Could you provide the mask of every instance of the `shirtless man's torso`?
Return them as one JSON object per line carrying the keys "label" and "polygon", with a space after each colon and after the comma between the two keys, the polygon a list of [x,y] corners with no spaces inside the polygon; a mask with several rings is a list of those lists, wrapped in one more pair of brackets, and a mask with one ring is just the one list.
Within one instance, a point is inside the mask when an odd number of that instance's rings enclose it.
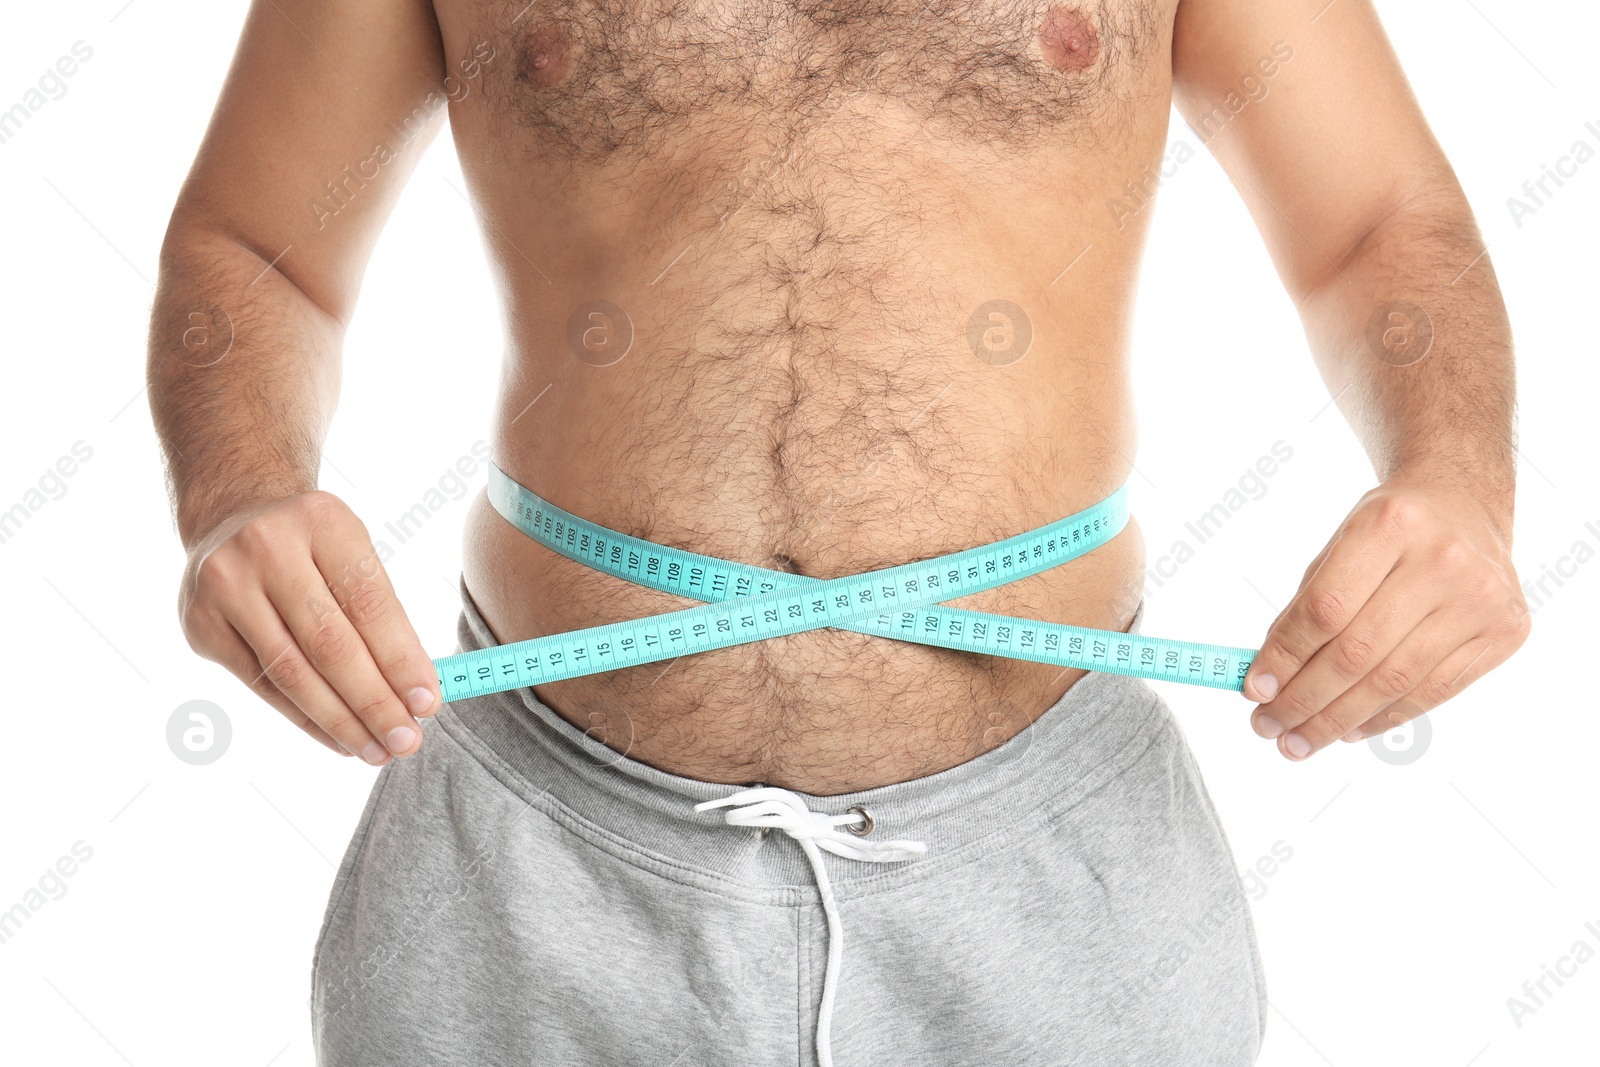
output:
{"label": "shirtless man's torso", "polygon": [[[1291,761],[1425,714],[1515,652],[1530,627],[1510,556],[1514,390],[1509,332],[1492,269],[1458,183],[1418,109],[1368,0],[638,0],[262,0],[256,4],[166,239],[150,337],[150,395],[187,562],[178,605],[187,638],[316,740],[384,768],[338,874],[314,967],[313,1018],[323,1067],[451,1062],[602,1063],[829,1064],[837,991],[841,1053],[860,1063],[1251,1063],[1266,1007],[1248,909],[1219,823],[1169,708],[1144,682],[823,629],[442,705],[436,676],[358,517],[317,483],[321,445],[338,400],[340,351],[369,253],[421,151],[448,121],[499,290],[506,338],[491,456],[512,479],[583,519],[666,546],[823,579],[928,559],[1026,532],[1103,500],[1127,480],[1136,446],[1129,377],[1131,309],[1174,102],[1241,192],[1305,325],[1313,356],[1379,476],[1310,566],[1244,679],[1254,730]],[[563,558],[521,533],[479,495],[465,527],[461,643],[477,649],[690,607]],[[1143,544],[1135,522],[1070,563],[951,603],[958,607],[1113,631],[1133,627],[1142,598]],[[1032,763],[1010,760],[1031,723]]]}
{"label": "shirtless man's torso", "polygon": [[[451,107],[451,125],[501,283],[509,339],[492,450],[507,473],[553,502],[602,525],[673,546],[811,576],[835,577],[947,553],[1022,532],[1084,508],[1123,484],[1135,446],[1127,374],[1129,313],[1148,213],[1121,221],[1107,208],[1125,181],[1160,161],[1169,113],[1171,4],[1116,3],[1082,13],[1041,3],[909,4],[878,6],[535,4],[440,3],[445,55],[483,56],[480,90]],[[827,630],[554,684],[539,696],[575,724],[628,739],[630,756],[690,776],[836,793],[938,772],[1005,740],[1050,705],[1082,673]],[[504,642],[686,607],[690,601],[618,582],[536,545],[479,499],[467,529],[466,582]],[[1136,528],[1086,558],[958,603],[976,609],[1115,630],[1128,626],[1145,570]],[[569,322],[595,300],[611,301],[627,319],[593,328],[632,332],[632,346],[617,363],[596,367],[569,343]],[[1005,332],[971,346],[968,323],[991,300],[1009,300],[1027,319],[984,325]]]}

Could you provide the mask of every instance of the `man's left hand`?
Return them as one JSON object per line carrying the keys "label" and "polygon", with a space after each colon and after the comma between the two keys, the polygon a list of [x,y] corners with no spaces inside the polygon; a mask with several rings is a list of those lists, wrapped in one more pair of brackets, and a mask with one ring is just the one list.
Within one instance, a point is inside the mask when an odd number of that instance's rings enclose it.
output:
{"label": "man's left hand", "polygon": [[1356,741],[1384,732],[1432,709],[1505,660],[1523,644],[1531,630],[1531,617],[1510,557],[1509,516],[1494,515],[1469,491],[1399,474],[1365,495],[1307,570],[1293,600],[1273,623],[1245,681],[1245,696],[1260,702],[1251,721],[1258,735],[1277,739],[1280,753],[1300,761],[1336,739]]}

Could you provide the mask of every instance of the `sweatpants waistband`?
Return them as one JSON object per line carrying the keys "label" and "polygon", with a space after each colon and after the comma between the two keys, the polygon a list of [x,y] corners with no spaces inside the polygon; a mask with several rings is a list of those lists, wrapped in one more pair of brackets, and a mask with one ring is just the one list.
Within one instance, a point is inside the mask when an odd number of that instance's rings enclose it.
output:
{"label": "sweatpants waistband", "polygon": [[[869,789],[824,796],[798,793],[811,811],[842,816],[855,806],[871,812],[873,839],[914,838],[926,844],[928,853],[916,862],[889,867],[826,856],[829,875],[841,890],[856,880],[898,880],[970,856],[1069,807],[1120,775],[1166,730],[1175,728],[1166,702],[1143,680],[1093,671],[1079,680],[1030,726],[1002,744],[966,762],[931,775]],[[813,885],[813,870],[798,847],[768,847],[757,831],[729,828],[720,810],[693,811],[696,803],[726,797],[752,784],[708,782],[672,774],[626,756],[573,726],[526,688],[452,701],[434,719],[521,798],[538,806],[559,805],[564,816],[619,850],[640,852],[676,868],[759,887]],[[462,576],[458,638],[460,653],[501,644],[485,621]],[[1128,631],[1137,632],[1145,611],[1141,600]]]}

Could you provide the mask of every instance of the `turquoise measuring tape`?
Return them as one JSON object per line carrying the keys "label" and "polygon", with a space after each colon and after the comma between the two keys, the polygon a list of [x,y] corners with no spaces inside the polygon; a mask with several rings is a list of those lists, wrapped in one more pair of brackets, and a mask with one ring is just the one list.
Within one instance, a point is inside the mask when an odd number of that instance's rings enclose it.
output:
{"label": "turquoise measuring tape", "polygon": [[434,660],[444,701],[537,685],[825,627],[946,648],[1076,668],[1239,691],[1256,650],[1170,640],[942,607],[942,602],[1009,583],[1077,558],[1114,537],[1128,522],[1126,486],[1084,511],[1015,537],[930,560],[825,581],[673,549],[608,529],[559,509],[489,463],[489,499],[497,511],[520,530],[553,551],[605,573],[652,588],[702,601],[703,606],[462,653]]}

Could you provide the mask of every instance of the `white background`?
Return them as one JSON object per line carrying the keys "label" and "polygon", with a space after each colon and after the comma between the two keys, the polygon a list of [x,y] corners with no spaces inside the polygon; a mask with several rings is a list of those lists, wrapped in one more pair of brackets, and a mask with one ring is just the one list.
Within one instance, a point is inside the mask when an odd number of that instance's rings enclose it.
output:
{"label": "white background", "polygon": [[[0,912],[18,902],[80,840],[93,854],[0,950],[0,1058],[12,1063],[308,1065],[310,954],[334,870],[376,772],[326,754],[183,641],[173,605],[183,558],[170,524],[143,385],[144,333],[163,228],[226,69],[245,3],[11,4],[0,44],[0,110],[10,106],[79,39],[95,54],[0,152],[3,231],[0,511],[13,505],[80,439],[94,454],[0,551],[6,690]],[[1240,696],[1183,687],[1164,688],[1197,752],[1242,869],[1280,845],[1293,855],[1258,883],[1255,907],[1273,1004],[1263,1065],[1596,1064],[1600,958],[1585,965],[1518,1027],[1505,1002],[1582,939],[1600,951],[1600,866],[1593,849],[1595,701],[1591,684],[1600,562],[1588,562],[1538,609],[1532,639],[1509,664],[1433,715],[1427,750],[1405,767],[1343,743],[1298,766],[1251,733]],[[1372,481],[1371,469],[1315,372],[1298,322],[1231,186],[1203,150],[1163,187],[1140,298],[1136,355],[1142,435],[1133,500],[1154,561],[1279,438],[1295,453],[1255,499],[1150,598],[1145,632],[1254,647],[1340,519]],[[1526,579],[1583,543],[1600,550],[1600,506],[1593,472],[1598,159],[1517,227],[1505,201],[1581,138],[1600,148],[1595,5],[1503,0],[1389,0],[1382,13],[1424,106],[1480,217],[1509,305],[1519,347],[1521,454],[1515,560]],[[322,486],[346,499],[374,530],[411,507],[485,433],[500,341],[497,311],[449,137],[440,137],[411,183],[377,251],[348,341],[344,401],[327,449]],[[430,654],[453,652],[463,496],[396,552],[389,569]],[[180,763],[165,741],[168,716],[192,698],[219,703],[233,725],[230,749],[209,767]],[[1171,138],[1201,141],[1178,120]]]}

